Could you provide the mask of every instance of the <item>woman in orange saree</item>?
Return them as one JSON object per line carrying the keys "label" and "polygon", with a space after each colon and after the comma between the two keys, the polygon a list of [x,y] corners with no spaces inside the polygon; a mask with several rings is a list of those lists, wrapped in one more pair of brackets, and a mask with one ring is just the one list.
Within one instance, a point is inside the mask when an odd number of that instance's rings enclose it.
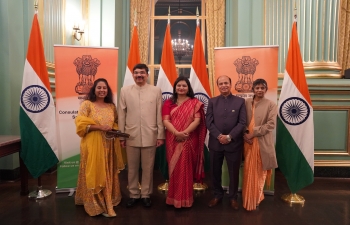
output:
{"label": "woman in orange saree", "polygon": [[117,122],[117,115],[116,108],[114,104],[110,87],[105,79],[101,78],[96,80],[88,95],[86,100],[81,104],[76,121],[75,119],[77,134],[81,137],[80,152],[80,165],[75,200],[75,205],[84,205],[85,211],[91,216],[95,216],[101,214],[106,217],[116,217],[113,207],[119,204],[121,200],[121,195],[118,175],[119,171],[124,168],[120,145],[118,138],[107,138],[105,133],[113,128],[117,129],[116,120]]}
{"label": "woman in orange saree", "polygon": [[204,156],[203,154],[206,131],[204,116],[203,104],[199,100],[195,98],[190,83],[186,77],[179,77],[174,84],[173,97],[164,102],[162,112],[163,122],[166,129],[166,154],[169,170],[169,186],[166,201],[167,204],[172,205],[177,208],[186,207],[191,207],[193,203],[193,181],[201,182],[204,177]]}
{"label": "woman in orange saree", "polygon": [[246,100],[247,117],[247,121],[250,121],[249,125],[244,136],[245,143],[244,144],[244,168],[242,194],[243,206],[248,212],[256,209],[256,208],[264,198],[263,189],[266,181],[267,187],[270,183],[272,169],[277,167],[277,164],[274,145],[273,131],[276,125],[277,108],[275,103],[265,98],[264,96],[268,88],[265,80],[261,79],[258,79],[253,82],[253,87],[254,97]]}

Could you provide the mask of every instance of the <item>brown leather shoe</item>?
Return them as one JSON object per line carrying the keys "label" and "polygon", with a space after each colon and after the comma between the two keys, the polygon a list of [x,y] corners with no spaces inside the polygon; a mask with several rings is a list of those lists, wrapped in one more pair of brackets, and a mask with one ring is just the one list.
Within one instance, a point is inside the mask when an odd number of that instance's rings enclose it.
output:
{"label": "brown leather shoe", "polygon": [[221,202],[222,199],[214,198],[209,202],[208,207],[212,207],[216,206],[219,202]]}
{"label": "brown leather shoe", "polygon": [[238,203],[236,200],[231,200],[231,207],[235,209],[236,210],[240,209],[239,208]]}

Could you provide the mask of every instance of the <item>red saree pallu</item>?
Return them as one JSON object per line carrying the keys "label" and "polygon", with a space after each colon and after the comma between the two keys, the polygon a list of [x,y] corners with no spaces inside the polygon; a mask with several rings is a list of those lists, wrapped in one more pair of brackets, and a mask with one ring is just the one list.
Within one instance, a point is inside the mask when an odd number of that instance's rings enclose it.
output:
{"label": "red saree pallu", "polygon": [[203,104],[195,98],[193,99],[188,99],[179,106],[168,100],[164,103],[162,115],[164,119],[169,120],[178,132],[184,131],[196,118],[201,118],[200,124],[194,131],[189,134],[189,138],[183,142],[176,141],[176,136],[172,133],[166,130],[166,156],[169,167],[169,185],[166,203],[177,208],[186,207],[191,207],[193,203],[193,180],[200,181],[204,176],[204,157],[203,153],[206,128],[204,118]]}

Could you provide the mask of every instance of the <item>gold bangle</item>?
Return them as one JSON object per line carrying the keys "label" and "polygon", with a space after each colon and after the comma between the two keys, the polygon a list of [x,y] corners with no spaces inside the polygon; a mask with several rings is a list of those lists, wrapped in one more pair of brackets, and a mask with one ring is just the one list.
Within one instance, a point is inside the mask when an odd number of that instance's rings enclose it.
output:
{"label": "gold bangle", "polygon": [[86,129],[86,133],[88,133],[91,125],[87,125]]}

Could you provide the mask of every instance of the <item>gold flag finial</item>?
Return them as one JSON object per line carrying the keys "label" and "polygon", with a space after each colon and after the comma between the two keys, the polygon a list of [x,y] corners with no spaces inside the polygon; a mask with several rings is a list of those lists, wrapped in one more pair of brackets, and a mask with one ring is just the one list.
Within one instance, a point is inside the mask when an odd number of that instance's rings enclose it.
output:
{"label": "gold flag finial", "polygon": [[38,12],[38,1],[36,0],[34,3],[34,7],[35,11],[34,9],[36,15]]}
{"label": "gold flag finial", "polygon": [[294,1],[294,20],[296,23],[297,19],[297,12],[296,1]]}
{"label": "gold flag finial", "polygon": [[137,12],[135,7],[134,12],[134,25],[138,24],[137,23]]}
{"label": "gold flag finial", "polygon": [[168,24],[170,24],[170,14],[171,16],[170,11],[170,7],[169,5],[168,12]]}
{"label": "gold flag finial", "polygon": [[199,13],[198,8],[197,6],[196,11],[197,20],[196,21],[198,27],[199,25]]}

